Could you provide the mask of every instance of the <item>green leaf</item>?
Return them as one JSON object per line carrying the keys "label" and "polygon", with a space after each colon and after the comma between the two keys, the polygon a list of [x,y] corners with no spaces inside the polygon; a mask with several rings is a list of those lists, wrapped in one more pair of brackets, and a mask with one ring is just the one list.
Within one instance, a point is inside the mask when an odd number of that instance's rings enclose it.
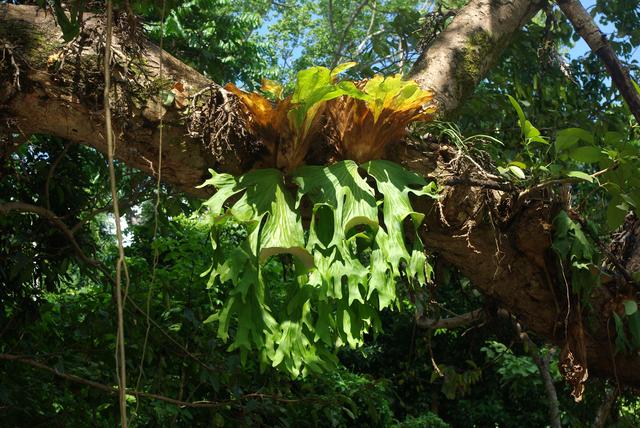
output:
{"label": "green leaf", "polygon": [[516,111],[519,119],[519,124],[520,128],[524,131],[526,124],[526,118],[522,109],[516,99],[510,95],[506,95],[508,96],[510,102]]}
{"label": "green leaf", "polygon": [[[437,194],[434,187],[427,184],[423,177],[408,171],[394,163],[381,160],[369,162],[361,166],[375,179],[378,191],[383,194],[383,216],[385,224],[385,229],[380,229],[376,235],[376,242],[381,251],[381,254],[390,265],[391,276],[398,279],[402,273],[398,268],[402,262],[407,263],[406,277],[422,284],[427,282],[425,271],[426,258],[424,254],[424,248],[417,231],[424,218],[424,214],[414,211],[411,205],[410,194],[435,198]],[[413,226],[412,235],[413,246],[409,247],[405,241],[406,229],[403,225],[406,219],[410,219]],[[374,291],[371,287],[370,294]],[[386,291],[381,291],[384,296]],[[375,264],[371,267],[375,270]]]}
{"label": "green leaf", "polygon": [[526,177],[522,169],[519,167],[515,165],[509,165],[508,168],[510,172],[518,178],[521,179],[525,179]]}
{"label": "green leaf", "polygon": [[518,161],[512,161],[508,163],[508,166],[514,165],[523,170],[527,168],[527,166],[525,163]]}
{"label": "green leaf", "polygon": [[[218,336],[226,342],[234,331],[229,350],[240,350],[242,361],[257,349],[261,363],[279,367],[295,377],[309,371],[318,371],[338,362],[330,347],[363,345],[366,332],[381,330],[379,310],[393,305],[397,300],[395,286],[401,280],[419,286],[431,279],[432,269],[428,264],[418,230],[425,215],[415,211],[411,204],[412,197],[438,198],[438,186],[390,161],[372,161],[360,167],[352,161],[342,161],[329,166],[304,166],[293,172],[292,179],[296,187],[288,186],[281,171],[270,169],[252,171],[238,178],[213,172],[205,184],[215,186],[218,192],[205,202],[214,250],[209,282],[232,283],[232,288],[222,310],[206,319],[206,323],[218,321]],[[278,252],[291,253],[299,259],[312,256],[311,264],[301,263],[287,290],[286,310],[274,315],[269,305],[271,288],[265,279],[268,265],[261,263]],[[240,224],[244,232],[239,243],[228,249],[222,245],[225,229],[231,224]],[[307,235],[303,228],[299,212],[302,205],[311,207],[312,216]]]}
{"label": "green leaf", "polygon": [[397,75],[384,77],[377,75],[367,81],[362,91],[364,94],[361,99],[365,100],[367,106],[373,115],[374,123],[377,123],[380,116],[384,110],[389,110],[397,112],[416,110],[432,99],[432,92],[421,89],[416,82],[403,80],[401,74],[395,74]]}
{"label": "green leaf", "polygon": [[339,74],[357,65],[357,63],[355,62],[348,62],[346,63],[340,64],[331,70],[331,77],[334,78]]}
{"label": "green leaf", "polygon": [[310,127],[317,112],[323,102],[337,97],[343,95],[343,91],[334,85],[330,70],[324,67],[316,66],[298,72],[296,84],[291,100],[294,107],[289,111],[288,115],[293,124],[295,129],[299,131],[301,136],[305,135]]}
{"label": "green leaf", "polygon": [[578,128],[571,128],[566,130],[562,130],[557,133],[555,143],[556,152],[561,152],[566,150],[576,145],[579,140],[579,136],[572,132],[571,131]]}
{"label": "green leaf", "polygon": [[203,185],[212,185],[218,188],[218,192],[203,205],[210,207],[218,215],[222,212],[225,201],[237,193],[244,192],[241,198],[230,208],[230,212],[241,222],[245,222],[253,220],[261,223],[260,232],[260,261],[264,262],[270,256],[283,253],[289,253],[293,255],[309,269],[313,264],[313,257],[305,248],[303,232],[298,213],[294,209],[294,201],[285,188],[282,173],[275,169],[263,169],[249,172],[236,180],[225,174],[218,174],[212,171],[212,178],[206,181]]}
{"label": "green leaf", "polygon": [[629,316],[637,312],[638,311],[638,307],[637,303],[633,300],[624,300],[623,303],[626,315]]}
{"label": "green leaf", "polygon": [[625,334],[624,327],[622,320],[618,314],[614,312],[613,315],[616,333],[616,340],[615,338],[616,350],[618,352],[625,352],[631,348],[631,345],[627,339]]}
{"label": "green leaf", "polygon": [[208,317],[201,323],[206,324],[219,320],[219,313],[214,313]]}
{"label": "green leaf", "polygon": [[619,143],[624,139],[624,135],[622,133],[614,131],[607,131],[604,136],[604,142],[609,145],[613,145]]}
{"label": "green leaf", "polygon": [[610,230],[614,230],[623,224],[625,217],[627,213],[628,209],[623,209],[619,208],[622,200],[619,196],[612,198],[607,207],[606,213],[606,217],[607,225]]}
{"label": "green leaf", "polygon": [[572,150],[569,155],[573,159],[582,163],[594,163],[599,161],[602,157],[601,151],[598,147],[590,146],[582,146],[584,147],[579,147]]}
{"label": "green leaf", "polygon": [[581,171],[570,171],[567,175],[568,177],[572,177],[580,179],[585,181],[592,182],[593,182],[594,178],[590,175]]}

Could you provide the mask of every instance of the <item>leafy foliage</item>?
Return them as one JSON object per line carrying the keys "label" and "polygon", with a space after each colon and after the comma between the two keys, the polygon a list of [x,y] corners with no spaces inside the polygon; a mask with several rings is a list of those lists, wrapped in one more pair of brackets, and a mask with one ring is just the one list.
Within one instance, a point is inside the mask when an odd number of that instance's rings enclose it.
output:
{"label": "leafy foliage", "polygon": [[572,290],[583,302],[587,303],[593,289],[598,283],[599,277],[591,273],[597,271],[598,259],[598,253],[591,242],[587,238],[581,226],[570,218],[565,211],[561,211],[554,220],[554,241],[552,246],[554,250],[559,256],[561,260],[565,260],[570,264],[566,269],[570,272],[570,276],[572,284]]}
{"label": "leafy foliage", "polygon": [[71,2],[68,16],[60,0],[38,0],[39,6],[43,8],[47,5],[51,5],[58,24],[62,30],[64,41],[68,42],[75,38],[79,34],[82,15],[86,5],[86,0],[80,0]]}
{"label": "leafy foliage", "polygon": [[416,121],[426,121],[432,119],[435,108],[428,106],[433,96],[431,92],[420,89],[416,83],[403,80],[399,74],[390,77],[375,76],[360,85],[362,90],[356,88],[348,82],[342,82],[340,86],[344,88],[349,96],[337,100],[330,108],[331,125],[335,127],[340,147],[339,151],[347,158],[360,162],[380,157],[389,143],[401,140],[409,123]]}
{"label": "leafy foliage", "polygon": [[[224,340],[228,340],[231,321],[236,319],[237,329],[230,349],[240,349],[245,357],[253,348],[260,352],[261,362],[277,366],[281,364],[295,377],[308,369],[317,371],[336,359],[331,356],[331,347],[347,344],[352,347],[362,344],[365,333],[382,329],[376,312],[392,305],[396,299],[394,287],[399,280],[412,287],[426,283],[431,274],[417,230],[425,216],[411,209],[409,195],[437,197],[437,190],[434,184],[387,161],[371,161],[361,167],[374,181],[382,200],[376,201],[376,192],[360,174],[357,164],[351,161],[343,161],[327,167],[305,166],[291,173],[297,189],[295,195],[290,194],[281,171],[270,169],[252,171],[236,179],[227,174],[218,174],[211,170],[212,178],[203,183],[217,188],[216,194],[204,204],[209,210],[214,257],[209,284],[231,282],[233,289],[222,310],[212,318],[219,322],[218,335]],[[296,280],[289,289],[285,313],[274,314],[269,304],[271,287],[264,279],[262,265],[269,257],[284,254],[293,256]],[[243,225],[247,236],[228,254],[220,245],[220,235],[230,221]],[[302,204],[309,204],[312,216],[308,232],[304,234],[300,210]],[[405,242],[405,221],[411,224],[412,242]],[[231,197],[234,201],[227,211],[223,206]]]}
{"label": "leafy foliage", "polygon": [[[252,34],[261,24],[260,10],[253,10],[249,7],[238,10],[238,3],[230,0],[190,0],[180,2],[172,8],[168,9],[163,23],[152,23],[146,26],[149,33],[154,39],[159,40],[163,29],[163,44],[165,49],[180,57],[215,81],[240,81],[252,88],[268,66],[264,58],[269,49],[267,45],[259,40]],[[136,5],[148,14],[154,12],[143,5]]]}

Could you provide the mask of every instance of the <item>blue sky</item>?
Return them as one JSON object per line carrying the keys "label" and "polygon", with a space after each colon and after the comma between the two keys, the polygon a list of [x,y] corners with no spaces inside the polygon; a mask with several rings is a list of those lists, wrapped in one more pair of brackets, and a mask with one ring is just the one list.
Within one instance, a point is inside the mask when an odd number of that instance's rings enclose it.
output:
{"label": "blue sky", "polygon": [[[569,58],[575,58],[581,56],[590,51],[590,49],[586,43],[583,39],[579,39],[569,53]],[[600,28],[601,31],[607,35],[615,33],[616,31],[615,27],[611,23],[607,24],[602,24],[596,15],[596,22]],[[595,0],[587,0],[585,1],[581,1],[582,5],[589,11],[595,4]],[[632,59],[640,62],[640,48],[636,48],[633,54]]]}

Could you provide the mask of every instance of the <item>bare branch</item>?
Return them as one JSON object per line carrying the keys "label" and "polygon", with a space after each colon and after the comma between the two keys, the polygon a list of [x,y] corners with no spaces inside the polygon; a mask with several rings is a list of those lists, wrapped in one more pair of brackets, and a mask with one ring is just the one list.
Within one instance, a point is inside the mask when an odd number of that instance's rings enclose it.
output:
{"label": "bare branch", "polygon": [[556,390],[550,372],[550,355],[542,356],[538,347],[531,339],[527,333],[523,330],[521,325],[514,316],[509,316],[515,328],[519,338],[522,342],[537,366],[545,388],[545,392],[547,396],[549,416],[549,421],[552,428],[561,428],[559,404]]}
{"label": "bare branch", "polygon": [[369,24],[365,38],[361,42],[356,49],[355,56],[360,54],[364,48],[368,40],[375,36],[384,32],[384,28],[374,33],[373,28],[375,22],[376,12],[375,5],[376,7],[376,1],[374,0],[371,6],[372,12]]}
{"label": "bare branch", "polygon": [[330,29],[332,34],[335,34],[335,28],[333,16],[333,0],[328,0],[328,21]]}

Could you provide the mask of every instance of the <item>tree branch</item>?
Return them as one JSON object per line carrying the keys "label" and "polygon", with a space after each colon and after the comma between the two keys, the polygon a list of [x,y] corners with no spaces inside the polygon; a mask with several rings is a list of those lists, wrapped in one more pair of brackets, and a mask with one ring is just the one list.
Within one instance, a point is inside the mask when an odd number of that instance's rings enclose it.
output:
{"label": "tree branch", "polygon": [[577,32],[585,41],[593,52],[602,60],[608,72],[636,120],[640,123],[640,94],[635,89],[628,74],[617,57],[606,37],[600,30],[589,13],[586,10],[578,0],[557,0],[557,3],[564,14],[572,24]]}
{"label": "tree branch", "polygon": [[612,407],[619,394],[619,389],[616,387],[608,391],[606,395],[604,400],[599,407],[594,421],[593,428],[604,428],[608,419],[610,416]]}
{"label": "tree branch", "polygon": [[470,0],[464,8],[460,9],[451,22],[421,54],[410,72],[408,77],[417,81],[423,88],[434,90],[440,117],[449,115],[459,107],[464,99],[471,95],[477,85],[499,58],[515,33],[531,19],[541,8],[544,2],[539,0],[516,0],[510,1]]}
{"label": "tree branch", "polygon": [[[439,201],[416,201],[415,210],[426,215],[420,232],[429,249],[460,270],[478,290],[506,307],[539,336],[560,343],[565,339],[556,334],[562,318],[555,296],[555,289],[564,290],[564,285],[556,279],[553,262],[547,262],[551,243],[552,206],[544,201],[527,201],[513,218],[509,214],[517,194],[450,147],[425,140],[417,143],[409,140],[395,146],[384,156],[425,177],[434,178],[443,189]],[[116,62],[114,84],[120,85],[116,93],[131,94],[137,91],[147,94],[145,100],[135,99],[130,110],[116,111],[118,142],[116,157],[131,167],[156,174],[161,116],[164,124],[163,165],[162,176],[165,182],[191,193],[205,196],[209,190],[194,190],[205,178],[209,167],[221,172],[240,174],[252,168],[273,166],[243,122],[242,109],[238,104],[223,104],[233,99],[219,87],[168,54],[163,54],[163,67],[170,82],[183,82],[193,105],[227,106],[216,110],[234,113],[229,137],[217,152],[210,145],[220,144],[222,140],[214,138],[220,130],[208,115],[202,118],[203,123],[212,124],[208,140],[192,136],[193,119],[175,105],[163,106],[157,99],[159,49],[148,42],[139,57],[126,59],[148,65],[140,75],[129,76]],[[43,133],[89,145],[106,153],[106,142],[102,131],[103,109],[100,99],[102,81],[100,69],[91,59],[103,52],[94,45],[84,47],[78,62],[83,68],[82,83],[88,89],[86,93],[75,92],[68,60],[60,71],[46,64],[53,53],[61,53],[60,32],[50,15],[37,14],[35,7],[0,4],[0,25],[16,29],[9,36],[22,56],[29,59],[22,68],[20,92],[7,80],[0,81],[0,114],[14,120],[26,134]],[[497,59],[509,40],[540,7],[539,2],[522,0],[503,1],[471,0],[422,55],[411,74],[424,86],[436,91],[441,114],[447,115],[456,109]],[[593,318],[590,323],[593,328],[586,337],[590,372],[612,376],[614,363],[608,349],[607,319],[611,316],[610,297],[601,286],[592,295]],[[640,385],[640,356],[617,354],[614,361],[622,382]],[[87,16],[85,31],[101,27],[101,16]],[[115,48],[125,41],[114,40]]]}
{"label": "tree branch", "polygon": [[348,32],[355,21],[357,17],[365,6],[369,3],[369,0],[362,0],[354,12],[351,16],[347,24],[343,30],[339,43],[334,53],[334,57],[332,62],[331,69],[338,65],[339,62],[342,57],[342,53]]}
{"label": "tree branch", "polygon": [[488,318],[484,309],[476,309],[476,310],[460,315],[448,318],[433,319],[421,317],[416,319],[416,325],[421,328],[431,330],[444,328],[445,329],[453,329],[484,321]]}
{"label": "tree branch", "polygon": [[545,388],[545,392],[547,396],[550,426],[553,428],[561,428],[560,412],[557,394],[552,377],[551,377],[549,364],[550,360],[550,355],[545,356],[541,355],[539,348],[531,339],[527,333],[523,329],[521,325],[514,316],[509,316],[516,330],[518,337],[522,342],[537,366]]}
{"label": "tree branch", "polygon": [[26,213],[33,213],[50,221],[54,226],[60,230],[67,239],[78,257],[85,263],[94,267],[100,267],[100,263],[86,256],[76,241],[73,233],[57,215],[48,209],[34,205],[20,202],[8,202],[10,203],[0,204],[0,213],[6,214],[15,211]]}
{"label": "tree branch", "polygon": [[[69,381],[85,385],[105,392],[109,394],[119,394],[119,387],[111,386],[70,374],[60,372],[56,369],[30,358],[18,355],[8,354],[1,353],[0,360],[9,361],[16,361],[49,372],[56,376]],[[157,394],[126,389],[126,395],[132,395],[141,398],[145,398],[157,400],[181,407],[196,408],[217,408],[234,402],[236,400],[210,401],[203,401],[187,402]],[[240,399],[263,398],[286,403],[292,403],[302,401],[302,399],[287,399],[259,393],[249,393],[241,396]]]}

